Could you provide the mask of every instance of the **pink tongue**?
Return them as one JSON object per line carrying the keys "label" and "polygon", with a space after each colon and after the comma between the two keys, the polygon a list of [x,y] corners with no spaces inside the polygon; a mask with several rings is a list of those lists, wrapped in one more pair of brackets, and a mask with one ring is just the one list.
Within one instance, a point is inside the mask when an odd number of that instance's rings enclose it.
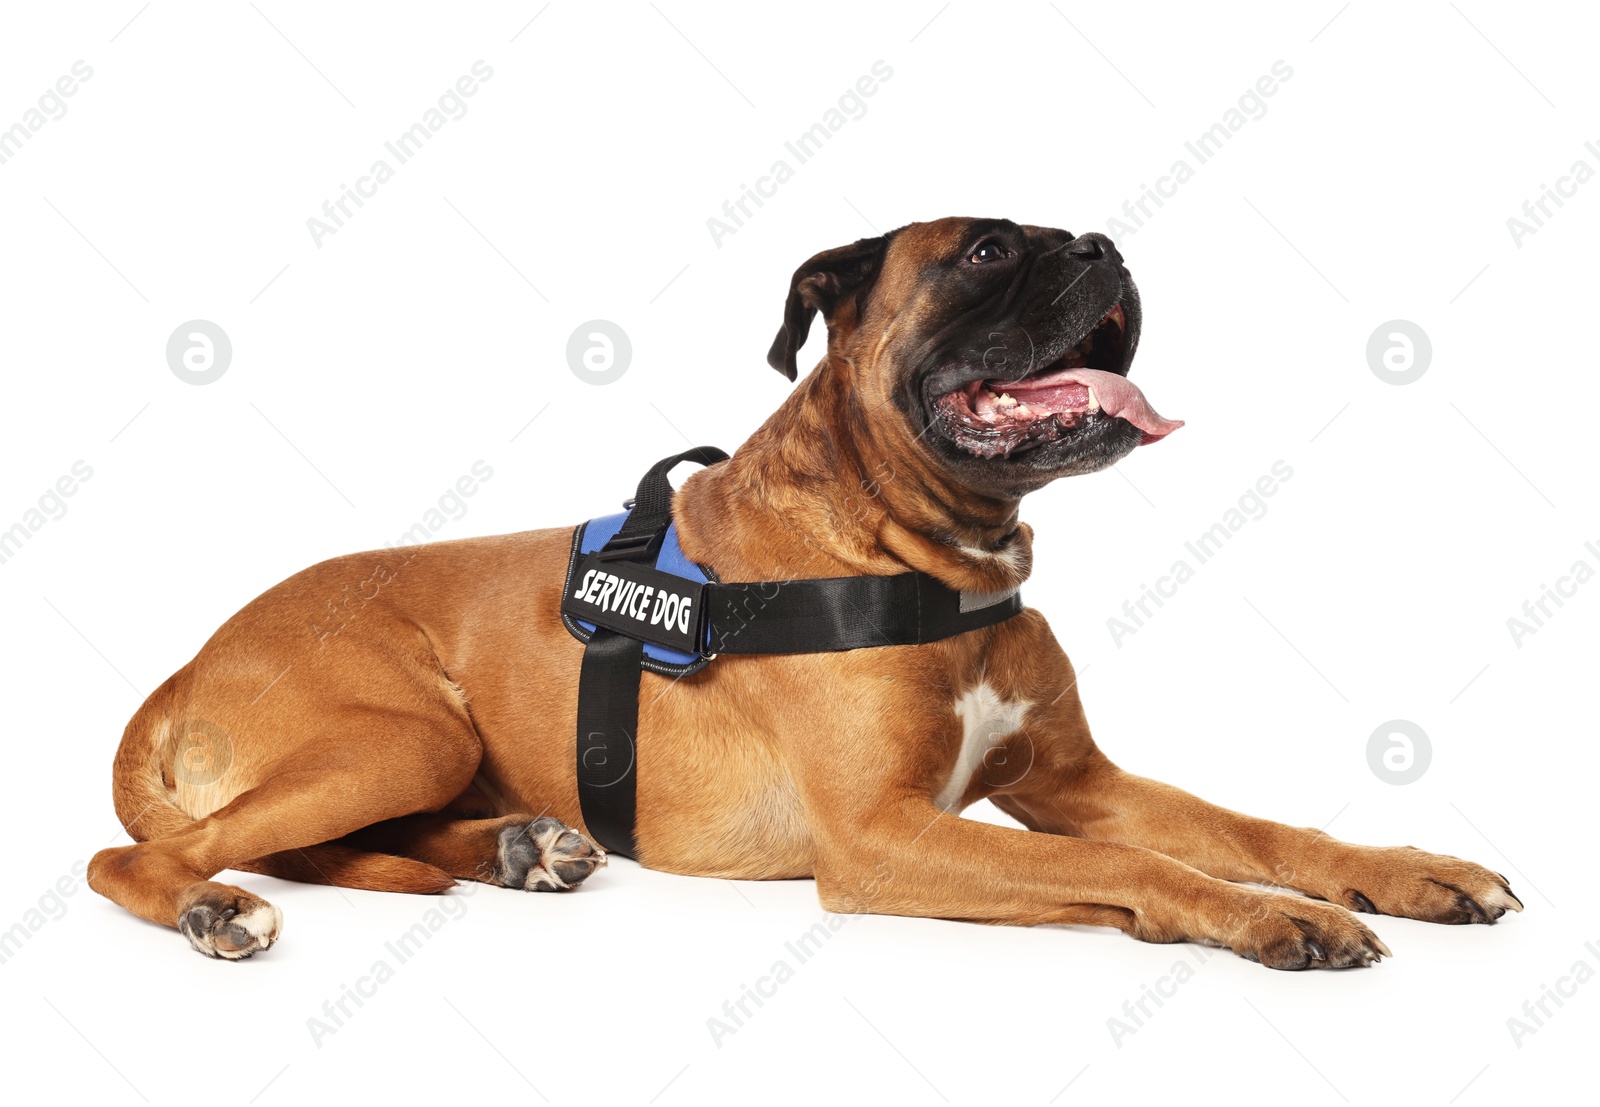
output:
{"label": "pink tongue", "polygon": [[1183,421],[1165,419],[1152,408],[1140,389],[1126,378],[1114,373],[1084,368],[1070,368],[1015,382],[989,385],[995,391],[1004,390],[1021,403],[1049,409],[1051,399],[1076,390],[1068,387],[1075,384],[1092,388],[1102,410],[1109,415],[1125,419],[1144,432],[1143,445],[1157,441],[1184,425]]}

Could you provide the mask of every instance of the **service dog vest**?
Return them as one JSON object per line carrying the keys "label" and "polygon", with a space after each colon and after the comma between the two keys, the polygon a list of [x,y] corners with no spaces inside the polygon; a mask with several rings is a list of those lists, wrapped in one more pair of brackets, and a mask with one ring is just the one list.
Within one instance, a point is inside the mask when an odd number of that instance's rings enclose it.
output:
{"label": "service dog vest", "polygon": [[563,624],[585,647],[579,682],[577,721],[577,780],[583,819],[590,833],[609,851],[635,856],[636,761],[640,668],[675,678],[691,677],[722,654],[798,654],[929,643],[1007,620],[1023,610],[1019,592],[979,593],[956,591],[924,573],[724,584],[710,567],[691,562],[682,552],[671,516],[670,470],[683,460],[708,465],[728,460],[724,451],[700,446],[657,462],[645,475],[625,513],[593,519],[575,529],[561,606]]}

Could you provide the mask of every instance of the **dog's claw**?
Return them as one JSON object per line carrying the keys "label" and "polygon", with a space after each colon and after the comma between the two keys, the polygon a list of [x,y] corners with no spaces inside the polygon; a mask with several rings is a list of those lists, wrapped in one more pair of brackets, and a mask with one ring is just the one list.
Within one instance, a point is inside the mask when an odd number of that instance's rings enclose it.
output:
{"label": "dog's claw", "polygon": [[1507,912],[1523,910],[1523,905],[1500,874],[1459,858],[1427,853],[1412,847],[1351,847],[1349,856],[1339,865],[1338,882],[1325,892],[1328,898],[1360,913],[1389,915],[1445,924],[1493,924]]}
{"label": "dog's claw", "polygon": [[1311,969],[1341,969],[1370,966],[1389,950],[1357,917],[1339,905],[1270,894],[1251,907],[1252,922],[1228,944],[1242,956],[1273,969],[1292,971]]}

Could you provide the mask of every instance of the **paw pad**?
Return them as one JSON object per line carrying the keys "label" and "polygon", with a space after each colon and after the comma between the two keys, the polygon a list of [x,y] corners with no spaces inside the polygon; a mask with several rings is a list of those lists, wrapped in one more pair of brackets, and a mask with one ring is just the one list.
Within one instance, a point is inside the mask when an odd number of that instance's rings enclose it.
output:
{"label": "paw pad", "polygon": [[282,927],[282,913],[270,903],[245,893],[224,888],[219,891],[206,891],[186,909],[179,911],[177,927],[194,949],[209,957],[230,960],[241,960],[268,949],[279,937]]}
{"label": "paw pad", "polygon": [[576,887],[607,862],[605,851],[582,834],[555,819],[545,817],[520,827],[508,827],[499,834],[496,880],[504,886],[533,891],[564,891]]}

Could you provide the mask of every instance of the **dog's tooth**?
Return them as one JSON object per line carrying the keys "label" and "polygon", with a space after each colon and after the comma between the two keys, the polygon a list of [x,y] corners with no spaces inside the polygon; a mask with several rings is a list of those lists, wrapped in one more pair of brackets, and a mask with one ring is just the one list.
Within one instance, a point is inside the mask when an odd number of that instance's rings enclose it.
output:
{"label": "dog's tooth", "polygon": [[1100,410],[1100,404],[1096,395],[1092,387],[1088,388],[1088,401],[1087,410],[1091,412]]}
{"label": "dog's tooth", "polygon": [[1007,393],[1003,393],[997,398],[996,403],[1002,407],[1012,407],[1017,405],[1018,401]]}

